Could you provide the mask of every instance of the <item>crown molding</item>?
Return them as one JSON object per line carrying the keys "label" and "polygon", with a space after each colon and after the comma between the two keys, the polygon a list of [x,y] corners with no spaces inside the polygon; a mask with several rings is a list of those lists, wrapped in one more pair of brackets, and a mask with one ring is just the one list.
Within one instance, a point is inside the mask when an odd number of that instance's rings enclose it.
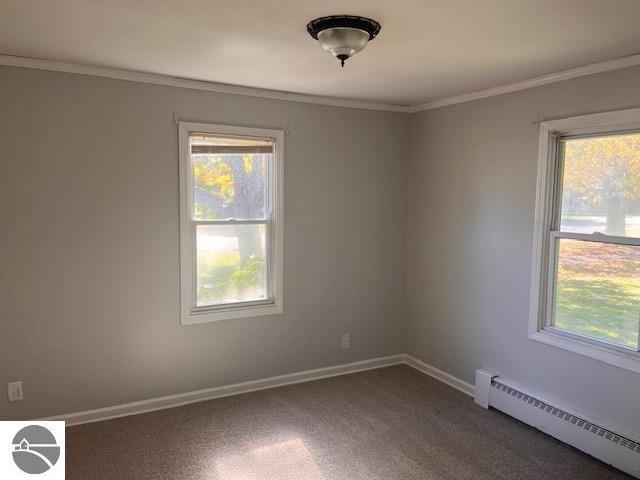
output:
{"label": "crown molding", "polygon": [[518,91],[567,80],[575,78],[634,66],[640,65],[640,54],[631,55],[610,60],[589,64],[561,71],[503,85],[489,88],[451,97],[440,99],[409,107],[408,109],[409,113],[413,113],[471,101]]}
{"label": "crown molding", "polygon": [[389,104],[315,95],[302,94],[219,83],[113,68],[87,65],[0,54],[0,65],[79,74],[157,85],[183,88],[285,101],[340,107],[404,113],[414,113],[505,94],[580,77],[635,66],[640,65],[640,54],[636,54],[581,66],[516,82],[410,106]]}
{"label": "crown molding", "polygon": [[149,84],[183,88],[277,100],[340,107],[405,113],[409,113],[409,107],[404,105],[397,105],[323,96],[294,93],[197,80],[158,74],[148,73],[122,69],[45,60],[34,58],[0,54],[0,65],[94,76]]}

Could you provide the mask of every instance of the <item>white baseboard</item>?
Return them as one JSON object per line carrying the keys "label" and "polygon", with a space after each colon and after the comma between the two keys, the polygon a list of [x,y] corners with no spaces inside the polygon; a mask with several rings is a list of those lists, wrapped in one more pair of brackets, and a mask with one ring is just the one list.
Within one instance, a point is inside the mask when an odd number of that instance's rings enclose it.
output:
{"label": "white baseboard", "polygon": [[77,425],[111,419],[165,409],[202,401],[304,382],[315,380],[405,363],[404,355],[394,355],[334,366],[298,372],[201,390],[132,402],[124,404],[43,418],[42,420],[60,420],[65,421],[67,426]]}
{"label": "white baseboard", "polygon": [[473,396],[474,386],[423,362],[407,354],[401,354],[377,358],[339,365],[275,376],[266,378],[183,393],[138,401],[107,407],[47,417],[40,420],[63,420],[69,426],[95,422],[171,408],[207,400],[299,383],[400,364],[405,364],[422,372],[468,395]]}
{"label": "white baseboard", "polygon": [[404,356],[404,363],[450,386],[472,397],[474,396],[475,389],[473,385],[466,382],[424,362],[410,355],[406,354]]}

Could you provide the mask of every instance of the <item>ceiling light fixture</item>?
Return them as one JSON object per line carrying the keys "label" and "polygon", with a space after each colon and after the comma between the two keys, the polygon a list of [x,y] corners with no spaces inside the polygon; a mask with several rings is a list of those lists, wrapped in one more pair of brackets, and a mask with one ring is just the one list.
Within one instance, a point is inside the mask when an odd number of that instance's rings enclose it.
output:
{"label": "ceiling light fixture", "polygon": [[308,23],[307,30],[310,35],[319,42],[323,49],[333,54],[341,62],[342,68],[347,59],[364,49],[369,41],[375,38],[378,34],[381,28],[379,23],[371,19],[363,17],[346,15],[335,15],[318,18]]}

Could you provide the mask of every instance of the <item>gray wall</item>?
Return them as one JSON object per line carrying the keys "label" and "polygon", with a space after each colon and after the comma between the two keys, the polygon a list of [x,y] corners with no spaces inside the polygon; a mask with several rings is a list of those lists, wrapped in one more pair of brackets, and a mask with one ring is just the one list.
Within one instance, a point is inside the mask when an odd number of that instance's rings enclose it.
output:
{"label": "gray wall", "polygon": [[407,298],[406,351],[434,366],[472,383],[475,368],[485,367],[527,387],[608,422],[640,433],[640,375],[530,340],[527,335],[536,181],[538,130],[531,121],[541,118],[629,107],[640,106],[640,67],[590,76],[514,93],[419,113],[411,118],[411,155],[408,173]]}
{"label": "gray wall", "polygon": [[[533,119],[640,105],[640,68],[622,70],[411,115],[302,104],[15,68],[0,68],[0,321],[0,385],[21,378],[26,400],[12,405],[0,400],[1,419],[36,417],[83,410],[407,351],[420,359],[472,383],[474,369],[483,366],[596,417],[640,432],[640,376],[527,339],[527,330],[538,132]],[[269,127],[290,126],[285,152],[285,314],[182,327],[179,323],[179,300],[177,136],[172,113],[187,120]],[[341,351],[338,336],[349,330],[353,348]]]}
{"label": "gray wall", "polygon": [[[83,410],[402,352],[406,193],[406,165],[409,119],[407,115],[268,100],[17,68],[0,68],[0,320],[0,385],[20,378],[24,383],[25,401],[11,405],[0,399],[0,419],[36,417]],[[284,314],[190,326],[179,325],[179,245],[177,132],[172,112],[187,120],[267,127],[291,126],[285,142],[285,257]],[[340,350],[340,333],[351,332],[351,350]]]}

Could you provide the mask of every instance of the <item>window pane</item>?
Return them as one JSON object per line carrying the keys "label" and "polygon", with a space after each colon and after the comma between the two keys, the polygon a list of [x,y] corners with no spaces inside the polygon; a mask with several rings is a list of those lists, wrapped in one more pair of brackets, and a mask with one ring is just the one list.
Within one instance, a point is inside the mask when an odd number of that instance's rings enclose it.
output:
{"label": "window pane", "polygon": [[224,303],[263,300],[269,297],[266,286],[267,270],[265,258],[265,225],[197,225],[197,290],[196,305],[203,306]]}
{"label": "window pane", "polygon": [[557,279],[556,284],[554,322],[555,326],[569,331],[588,335],[604,340],[636,348],[638,341],[638,333],[640,313],[640,247],[564,239],[559,239]]}
{"label": "window pane", "polygon": [[561,231],[590,234],[597,232],[609,235],[640,237],[640,133],[586,138],[564,139],[564,157]]}
{"label": "window pane", "polygon": [[265,219],[267,210],[267,179],[268,165],[271,160],[273,148],[273,142],[269,140],[261,140],[191,135],[190,139],[194,184],[194,219],[201,220],[234,219]]}

